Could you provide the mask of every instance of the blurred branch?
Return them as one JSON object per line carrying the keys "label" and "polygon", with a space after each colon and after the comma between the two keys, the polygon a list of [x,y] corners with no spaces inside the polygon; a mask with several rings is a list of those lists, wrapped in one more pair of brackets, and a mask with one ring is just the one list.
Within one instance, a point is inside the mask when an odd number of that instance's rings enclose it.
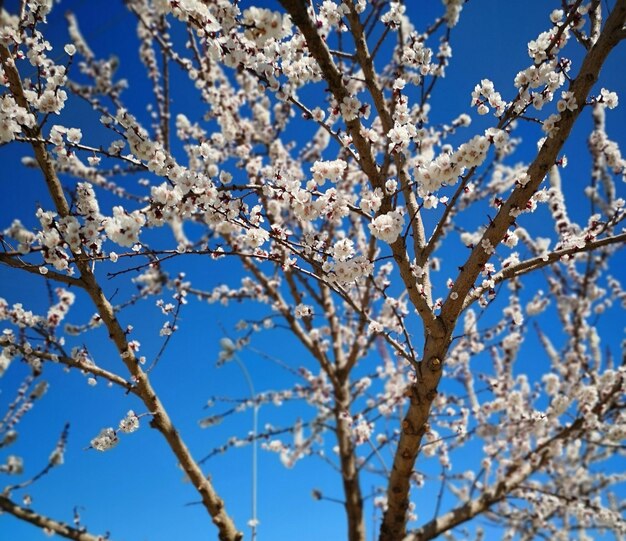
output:
{"label": "blurred branch", "polygon": [[[78,278],[66,275],[47,269],[46,265],[39,265],[23,262],[17,254],[0,253],[0,263],[18,269],[49,279],[78,287],[84,287],[83,282]],[[46,272],[41,272],[41,268],[46,268]]]}
{"label": "blurred branch", "polygon": [[0,494],[0,509],[22,520],[30,523],[46,531],[57,534],[63,537],[77,541],[103,541],[108,539],[108,534],[104,535],[97,535],[91,534],[82,529],[76,529],[64,523],[53,519],[21,506],[20,506],[5,496]]}

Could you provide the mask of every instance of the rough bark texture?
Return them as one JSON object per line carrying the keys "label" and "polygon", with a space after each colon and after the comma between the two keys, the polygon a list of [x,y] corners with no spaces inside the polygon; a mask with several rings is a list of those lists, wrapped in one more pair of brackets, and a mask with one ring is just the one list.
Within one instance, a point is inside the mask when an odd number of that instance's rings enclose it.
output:
{"label": "rough bark texture", "polygon": [[404,537],[407,518],[411,478],[414,466],[421,444],[422,439],[426,431],[431,405],[437,394],[437,387],[441,377],[444,357],[450,342],[450,333],[442,333],[437,336],[429,335],[426,341],[423,360],[419,362],[418,380],[412,387],[409,408],[402,422],[400,438],[394,459],[387,492],[388,507],[384,515],[380,533],[380,539],[386,541],[394,541]]}

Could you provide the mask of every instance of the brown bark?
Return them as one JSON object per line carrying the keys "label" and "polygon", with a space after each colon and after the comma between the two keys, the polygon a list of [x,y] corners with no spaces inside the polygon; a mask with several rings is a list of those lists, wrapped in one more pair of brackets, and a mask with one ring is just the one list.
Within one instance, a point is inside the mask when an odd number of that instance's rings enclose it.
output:
{"label": "brown bark", "polygon": [[109,537],[91,534],[86,531],[74,528],[66,524],[42,515],[30,509],[22,507],[0,493],[0,508],[1,510],[14,516],[19,519],[66,538],[76,541],[103,541]]}
{"label": "brown bark", "polygon": [[387,491],[387,509],[384,514],[380,532],[380,541],[396,541],[404,536],[406,527],[411,478],[416,458],[420,449],[422,439],[426,431],[431,405],[437,394],[437,388],[442,372],[443,362],[450,340],[450,334],[446,333],[438,336],[429,335],[426,341],[423,360],[419,362],[418,380],[412,387],[409,408],[402,422],[400,437],[393,463]]}
{"label": "brown bark", "polygon": [[341,412],[350,412],[350,394],[349,383],[345,380],[335,387],[336,406],[335,413],[343,485],[344,489],[345,506],[348,523],[348,541],[365,541],[365,529],[363,517],[363,503],[356,460],[355,447],[349,424],[341,418]]}

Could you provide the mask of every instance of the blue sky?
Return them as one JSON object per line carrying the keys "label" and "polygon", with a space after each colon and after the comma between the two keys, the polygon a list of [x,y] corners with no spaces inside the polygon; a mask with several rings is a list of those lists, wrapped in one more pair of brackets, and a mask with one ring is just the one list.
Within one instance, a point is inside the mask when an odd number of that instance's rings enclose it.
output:
{"label": "blue sky", "polygon": [[[81,374],[67,374],[56,365],[46,372],[52,388],[20,425],[20,440],[8,452],[23,455],[28,475],[43,467],[66,421],[72,425],[64,464],[39,481],[28,493],[33,497],[33,508],[56,518],[71,521],[73,507],[79,505],[84,524],[94,533],[109,532],[116,541],[156,541],[213,539],[216,533],[202,506],[190,504],[198,500],[160,436],[145,423],[137,433],[123,437],[118,447],[104,454],[85,449],[102,427],[115,426],[130,408],[143,413],[142,406],[133,398],[102,383],[90,388]],[[245,435],[251,427],[250,411],[209,430],[199,430],[197,421],[208,413],[202,408],[210,396],[246,397],[249,390],[237,364],[230,363],[216,369],[219,339],[242,317],[255,317],[265,312],[253,304],[233,304],[229,309],[194,302],[183,310],[180,328],[152,379],[158,392],[195,456],[199,458],[234,435]],[[448,122],[463,112],[470,113],[474,122],[467,133],[476,134],[492,124],[492,117],[478,117],[469,107],[471,90],[483,78],[491,78],[506,100],[513,94],[512,77],[529,64],[525,44],[549,26],[548,13],[561,2],[540,0],[507,3],[500,0],[470,0],[452,34],[453,59],[446,78],[438,83],[432,102],[432,122]],[[259,540],[343,540],[345,527],[342,506],[333,503],[312,501],[311,492],[314,487],[330,497],[342,498],[340,477],[319,458],[306,459],[287,471],[274,454],[259,453]],[[61,52],[66,34],[63,11],[74,10],[96,55],[115,54],[121,59],[119,73],[131,83],[124,99],[131,110],[141,116],[149,89],[134,46],[135,20],[120,2],[106,3],[94,0],[62,1],[50,18],[50,39]],[[37,202],[49,208],[49,200],[38,172],[20,166],[21,154],[12,146],[0,147],[0,187],[6,210],[0,214],[0,229],[6,228],[15,216],[32,225]],[[250,448],[241,448],[210,460],[207,469],[234,520],[242,529],[250,516]],[[589,114],[582,116],[565,150],[571,162],[563,174],[574,217],[587,209],[582,196],[589,164],[584,142],[590,126]],[[0,267],[0,295],[10,302],[20,302],[37,313],[47,310],[47,294],[43,280]],[[124,323],[132,322],[147,357],[154,356],[162,343],[154,338],[165,319],[151,302],[131,308],[124,316]],[[253,347],[278,357],[295,367],[303,365],[316,372],[313,362],[283,330],[256,336]],[[258,390],[279,389],[294,383],[292,376],[247,350],[242,355]],[[223,261],[209,267],[192,264],[188,273],[210,287],[224,281],[234,285],[242,275],[235,261]],[[626,47],[620,47],[606,63],[600,84],[625,96],[626,82],[620,69],[626,60]],[[39,540],[43,533],[8,516],[0,516],[0,538],[15,541]],[[280,410],[264,406],[260,413],[261,422],[286,425],[311,411],[298,403]],[[0,411],[4,411],[26,370],[15,363],[0,382]],[[428,24],[442,9],[439,1],[406,2],[418,28]],[[624,144],[625,105],[607,113],[608,134]],[[105,365],[122,369],[102,330],[90,339],[91,349],[97,343],[99,360],[109,358]],[[91,115],[85,105],[72,102],[63,121],[67,125],[81,125]],[[86,322],[94,311],[85,303],[77,303],[69,319],[73,323]],[[601,329],[613,335],[617,344],[624,325],[616,318],[600,321]],[[432,517],[433,497],[417,494],[419,513],[425,519]],[[173,113],[193,108],[195,102],[183,93],[173,100]],[[108,295],[118,288],[127,294],[122,278],[106,282]],[[516,156],[520,160],[530,160],[535,146],[527,143]],[[623,279],[624,255],[615,258],[616,271]],[[530,140],[537,140],[538,128],[531,126],[523,130]],[[93,122],[88,135],[97,139],[103,132]],[[368,495],[374,479],[364,478],[363,492]],[[189,267],[188,261],[177,260],[169,269]],[[305,136],[293,130],[292,136],[301,144]],[[371,512],[368,500],[366,523],[370,528]],[[260,3],[277,9],[277,1]],[[374,370],[374,360],[362,370]],[[12,9],[17,2],[6,1],[6,7]],[[174,73],[175,83],[183,77]]]}

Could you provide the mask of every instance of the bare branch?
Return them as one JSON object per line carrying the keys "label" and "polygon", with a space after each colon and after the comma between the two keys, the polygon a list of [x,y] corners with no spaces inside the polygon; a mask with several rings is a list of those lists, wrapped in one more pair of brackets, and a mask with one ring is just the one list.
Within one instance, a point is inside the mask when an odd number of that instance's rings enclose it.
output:
{"label": "bare branch", "polygon": [[109,540],[108,535],[96,535],[89,533],[82,529],[77,529],[72,527],[65,523],[53,519],[38,513],[30,509],[20,506],[5,496],[0,493],[0,509],[22,520],[30,523],[40,528],[57,534],[63,537],[77,541],[100,541]]}
{"label": "bare branch", "polygon": [[[51,280],[57,281],[72,286],[83,287],[83,283],[80,279],[49,270],[45,265],[37,265],[24,262],[18,254],[0,253],[0,262],[8,266],[28,272],[42,277]],[[45,273],[41,269],[45,267]]]}

